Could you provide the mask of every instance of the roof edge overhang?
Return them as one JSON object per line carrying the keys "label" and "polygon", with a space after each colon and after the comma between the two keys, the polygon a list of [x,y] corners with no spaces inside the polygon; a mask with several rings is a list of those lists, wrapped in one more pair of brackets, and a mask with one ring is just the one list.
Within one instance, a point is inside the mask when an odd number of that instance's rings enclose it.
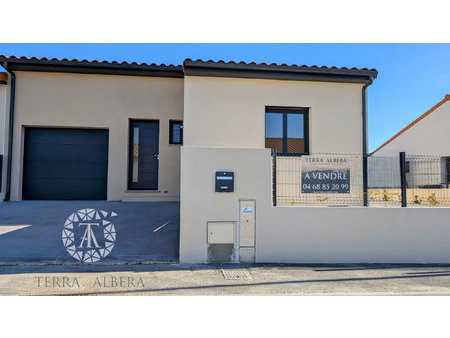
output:
{"label": "roof edge overhang", "polygon": [[183,62],[183,66],[173,65],[137,63],[98,61],[58,59],[15,57],[0,55],[0,62],[13,71],[52,72],[89,74],[101,74],[158,77],[181,78],[185,76],[221,77],[259,79],[310,81],[356,83],[370,84],[378,75],[376,69],[367,69],[327,67],[268,64],[264,63],[257,64],[240,62],[208,61],[187,59]]}
{"label": "roof edge overhang", "polygon": [[103,62],[78,61],[72,60],[45,60],[23,59],[19,58],[15,59],[4,57],[0,57],[0,61],[2,64],[6,63],[9,69],[13,71],[51,72],[94,74],[121,75],[132,76],[162,77],[179,78],[184,78],[182,66],[178,66],[130,64]]}
{"label": "roof edge overhang", "polygon": [[260,79],[286,80],[307,81],[336,82],[355,83],[370,83],[377,75],[377,70],[341,69],[310,67],[296,67],[284,65],[251,64],[239,63],[234,63],[194,61],[188,59],[183,63],[184,76],[222,77]]}

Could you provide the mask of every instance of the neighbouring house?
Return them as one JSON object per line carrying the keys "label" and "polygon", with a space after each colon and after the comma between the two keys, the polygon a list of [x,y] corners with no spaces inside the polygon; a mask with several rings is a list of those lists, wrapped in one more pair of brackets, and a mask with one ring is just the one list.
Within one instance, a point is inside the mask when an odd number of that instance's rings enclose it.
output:
{"label": "neighbouring house", "polygon": [[[179,202],[179,260],[186,263],[229,262],[339,263],[352,262],[447,262],[450,233],[446,228],[450,209],[362,208],[367,197],[366,157],[367,153],[367,88],[377,76],[376,69],[367,69],[206,61],[186,59],[181,66],[0,56],[0,62],[8,73],[4,144],[6,150],[2,190],[9,201],[48,199],[52,200],[163,201]],[[292,207],[274,203],[275,191],[284,175],[294,179],[286,186],[296,194],[331,197],[355,196],[354,204],[337,207]],[[431,214],[439,234],[434,241],[420,241],[427,233]],[[343,184],[314,184],[314,179],[332,181],[331,176],[338,177]],[[277,183],[273,178],[277,162],[282,172]]]}
{"label": "neighbouring house", "polygon": [[450,144],[448,134],[448,127],[450,124],[450,94],[447,94],[444,99],[437,103],[432,107],[380,146],[371,153],[374,156],[396,156],[401,152],[412,155],[442,156],[444,154],[450,154]]}
{"label": "neighbouring house", "polygon": [[[406,158],[406,175],[408,187],[413,188],[448,188],[450,183],[450,141],[448,131],[448,126],[450,126],[450,96],[448,93],[443,99],[404,128],[372,152],[373,162],[380,161],[386,164],[386,158],[392,158],[393,165],[399,164],[395,157],[398,157],[400,152],[405,152]],[[390,185],[386,182],[380,183],[384,180],[378,180],[377,185],[386,186]],[[391,180],[391,182],[395,182],[399,180],[399,174],[396,180]]]}

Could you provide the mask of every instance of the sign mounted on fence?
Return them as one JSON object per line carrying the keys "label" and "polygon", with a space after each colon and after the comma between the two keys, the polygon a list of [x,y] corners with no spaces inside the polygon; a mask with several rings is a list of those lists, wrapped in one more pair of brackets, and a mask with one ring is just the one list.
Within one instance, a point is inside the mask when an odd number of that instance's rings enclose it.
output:
{"label": "sign mounted on fence", "polygon": [[311,156],[302,156],[302,176],[301,193],[350,193],[350,171],[351,163],[350,159],[346,157],[326,156],[319,156],[311,155]]}

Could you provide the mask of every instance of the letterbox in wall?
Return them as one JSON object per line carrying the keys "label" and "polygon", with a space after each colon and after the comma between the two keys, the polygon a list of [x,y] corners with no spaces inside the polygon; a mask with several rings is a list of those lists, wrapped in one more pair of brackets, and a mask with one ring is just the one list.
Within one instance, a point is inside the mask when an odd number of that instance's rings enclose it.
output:
{"label": "letterbox in wall", "polygon": [[218,192],[233,192],[234,190],[234,172],[226,171],[217,171],[215,177],[215,191]]}

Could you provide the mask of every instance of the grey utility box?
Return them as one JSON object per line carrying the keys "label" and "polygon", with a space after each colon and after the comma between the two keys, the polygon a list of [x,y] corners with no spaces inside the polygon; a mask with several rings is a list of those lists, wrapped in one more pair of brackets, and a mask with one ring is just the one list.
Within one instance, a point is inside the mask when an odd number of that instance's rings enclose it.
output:
{"label": "grey utility box", "polygon": [[215,192],[233,192],[234,190],[234,172],[228,171],[217,171],[215,177]]}

